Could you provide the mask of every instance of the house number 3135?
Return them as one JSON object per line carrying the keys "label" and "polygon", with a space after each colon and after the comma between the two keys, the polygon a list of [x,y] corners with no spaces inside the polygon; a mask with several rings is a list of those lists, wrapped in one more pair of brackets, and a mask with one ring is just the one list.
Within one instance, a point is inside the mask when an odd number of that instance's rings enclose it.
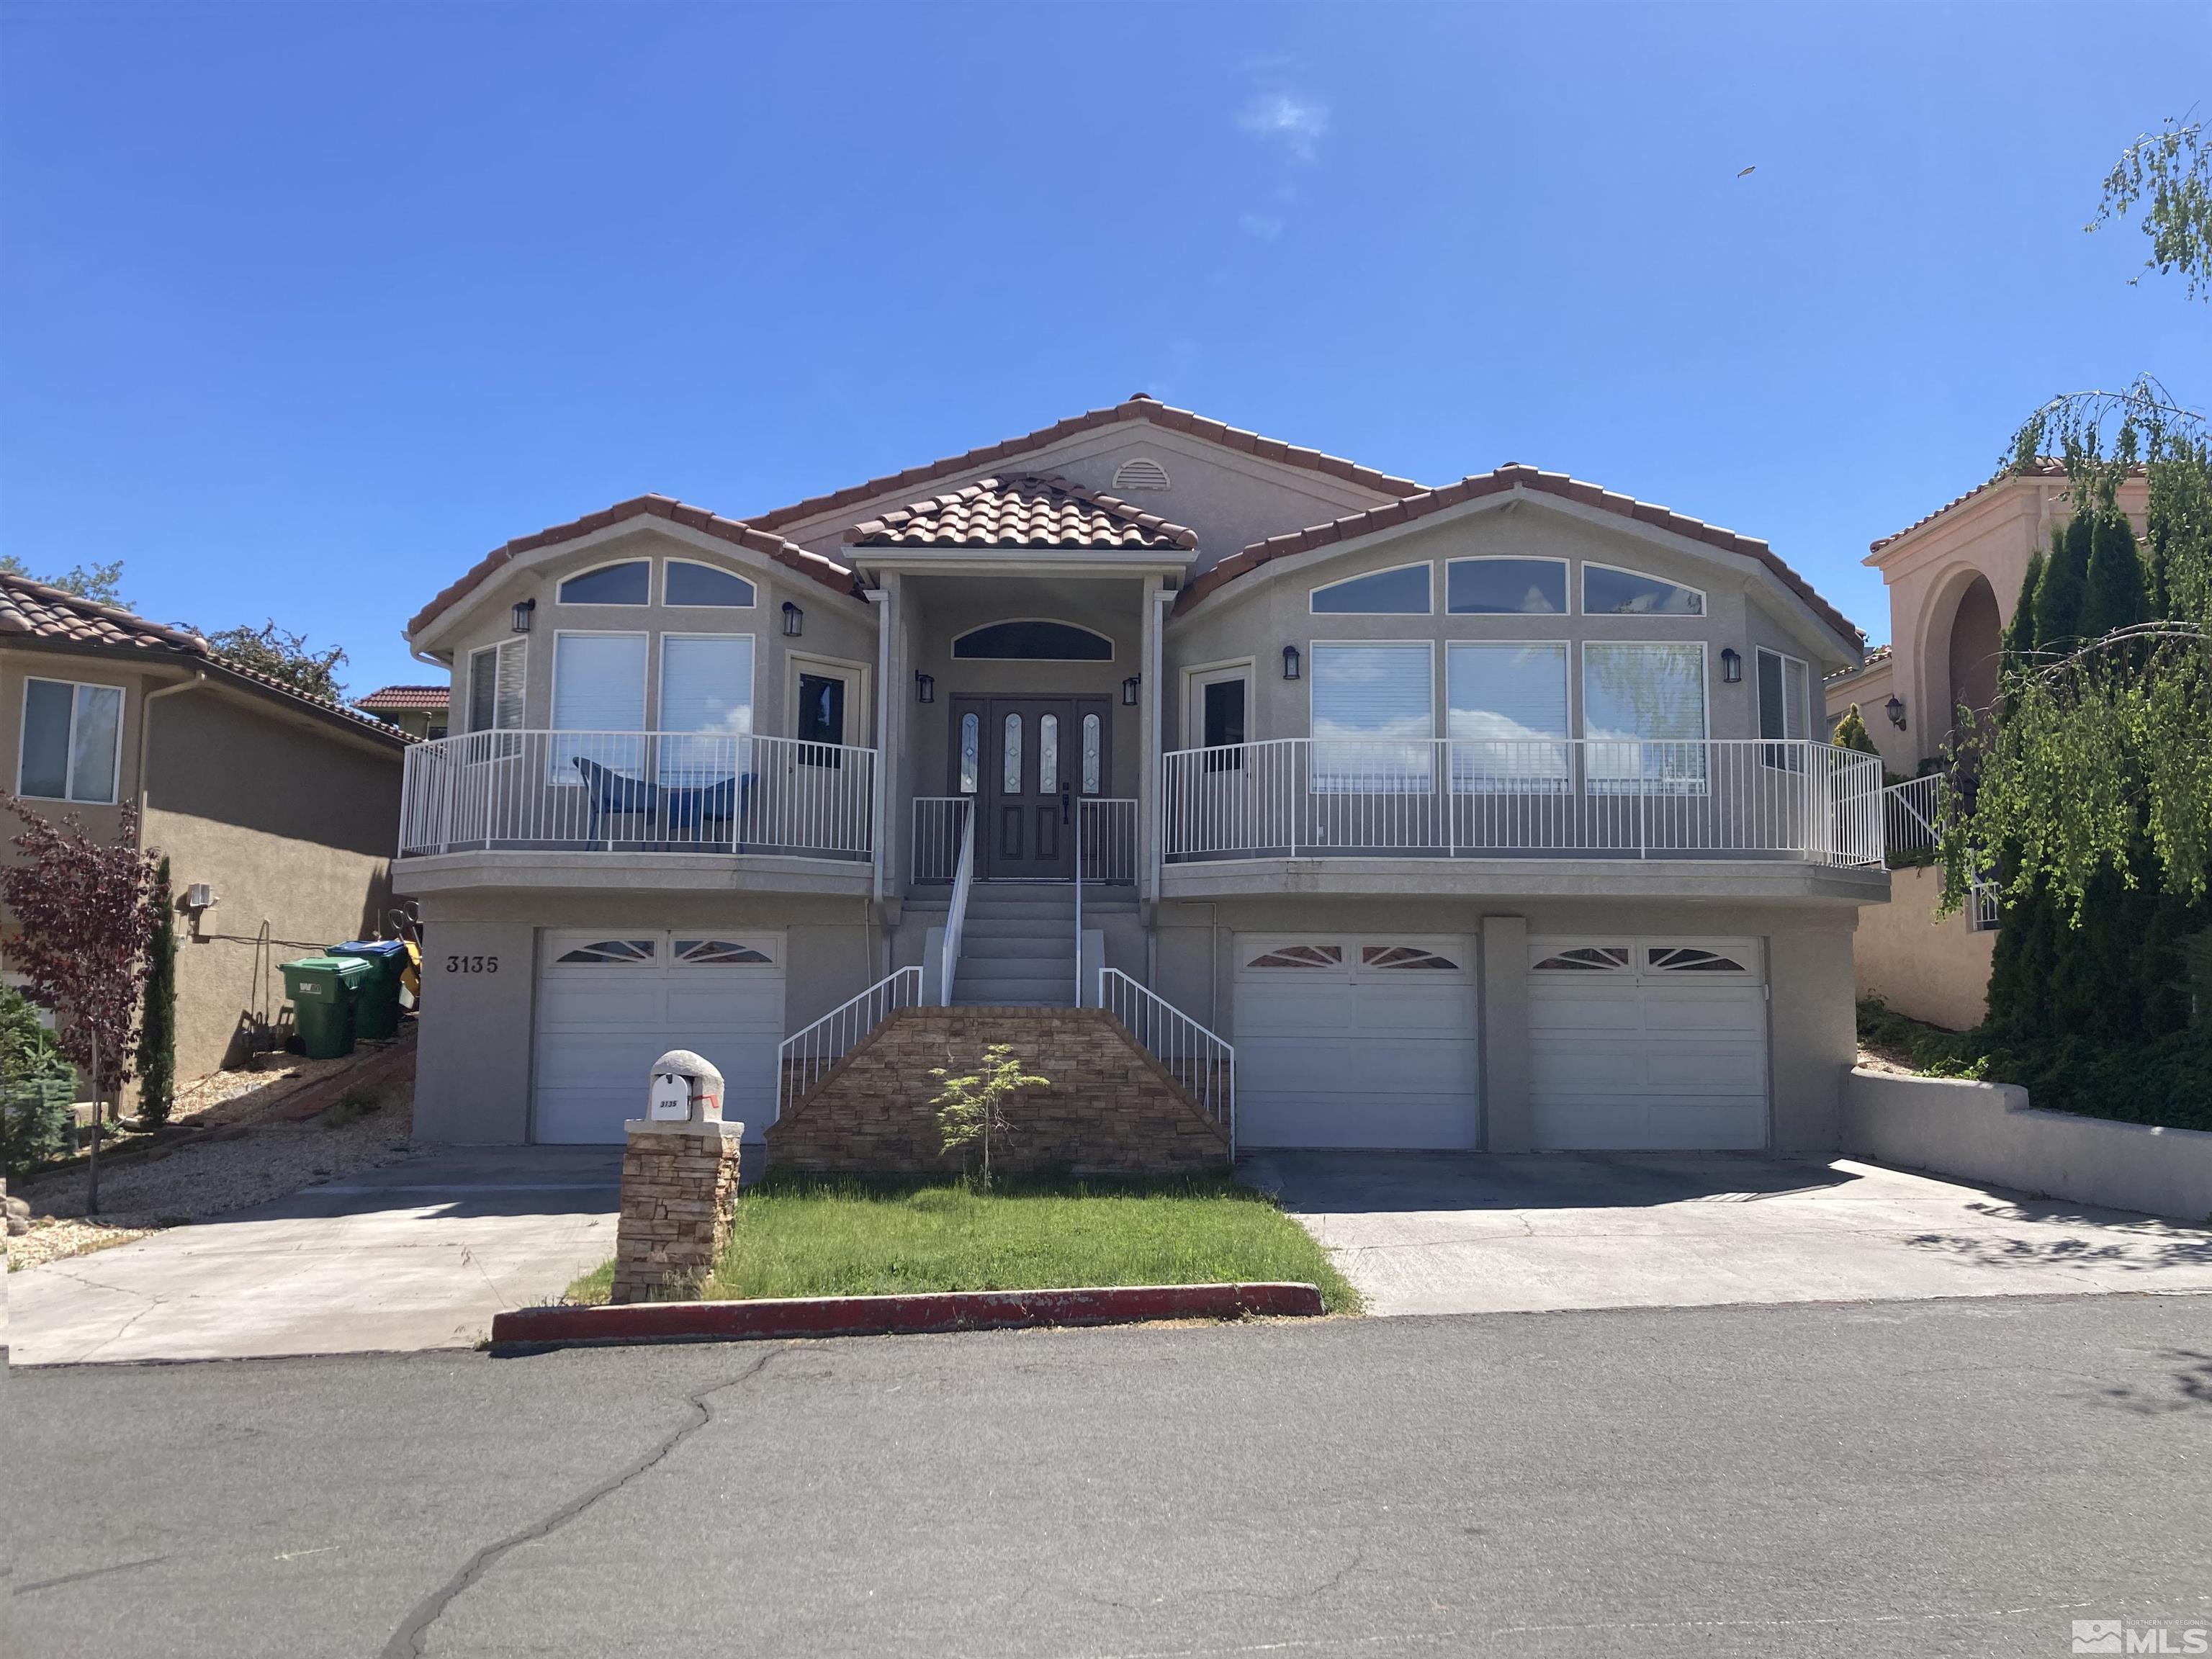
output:
{"label": "house number 3135", "polygon": [[499,969],[498,956],[477,956],[449,955],[447,959],[446,971],[450,974],[495,974]]}

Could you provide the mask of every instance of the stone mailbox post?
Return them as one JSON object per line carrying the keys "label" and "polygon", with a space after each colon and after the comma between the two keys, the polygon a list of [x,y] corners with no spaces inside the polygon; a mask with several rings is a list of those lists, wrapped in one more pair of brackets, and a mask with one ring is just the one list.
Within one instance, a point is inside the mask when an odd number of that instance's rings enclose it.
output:
{"label": "stone mailbox post", "polygon": [[627,1122],[615,1273],[611,1301],[623,1304],[685,1292],[709,1272],[727,1243],[732,1210],[738,1184],[742,1125],[721,1119],[724,1079],[717,1067],[696,1054],[682,1050],[667,1053],[653,1064],[648,1082],[647,1115]]}

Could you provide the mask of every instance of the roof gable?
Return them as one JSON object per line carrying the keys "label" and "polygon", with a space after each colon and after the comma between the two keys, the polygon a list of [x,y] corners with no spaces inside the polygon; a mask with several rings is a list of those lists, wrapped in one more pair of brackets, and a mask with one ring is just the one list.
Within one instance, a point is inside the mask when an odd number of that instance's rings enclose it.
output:
{"label": "roof gable", "polygon": [[1090,491],[1062,477],[1023,475],[986,479],[860,524],[847,533],[848,544],[863,548],[1110,550],[1195,550],[1195,533],[1111,496]]}

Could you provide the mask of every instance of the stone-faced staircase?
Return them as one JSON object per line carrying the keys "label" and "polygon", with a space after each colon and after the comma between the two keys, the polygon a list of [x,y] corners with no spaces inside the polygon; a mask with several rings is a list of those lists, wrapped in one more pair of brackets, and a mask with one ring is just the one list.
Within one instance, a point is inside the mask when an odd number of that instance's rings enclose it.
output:
{"label": "stone-faced staircase", "polygon": [[1108,1012],[1066,1006],[967,1006],[908,1007],[891,1012],[798,1100],[765,1132],[770,1164],[776,1168],[821,1172],[902,1174],[958,1170],[962,1155],[943,1153],[933,1102],[942,1085],[932,1071],[972,1072],[992,1044],[1009,1045],[1029,1071],[1050,1079],[1049,1087],[1030,1092],[1010,1110],[1013,1131],[994,1153],[994,1165],[1006,1170],[1164,1175],[1223,1167],[1230,1157],[1230,1135],[1201,1110],[1190,1092]]}

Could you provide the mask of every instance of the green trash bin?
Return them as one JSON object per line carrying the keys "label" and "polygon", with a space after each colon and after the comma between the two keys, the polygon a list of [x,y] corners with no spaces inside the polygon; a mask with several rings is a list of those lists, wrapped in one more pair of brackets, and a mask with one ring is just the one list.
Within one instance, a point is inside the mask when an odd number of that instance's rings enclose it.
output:
{"label": "green trash bin", "polygon": [[407,963],[404,945],[398,941],[355,941],[330,947],[328,957],[362,960],[372,967],[372,975],[361,985],[355,1008],[355,1035],[363,1041],[391,1038],[398,1030],[401,1018],[400,993],[403,973]]}
{"label": "green trash bin", "polygon": [[295,1009],[295,1024],[307,1056],[316,1059],[335,1058],[351,1052],[355,1043],[355,1006],[361,988],[375,970],[370,962],[353,957],[319,956],[293,960],[279,965],[288,994]]}

